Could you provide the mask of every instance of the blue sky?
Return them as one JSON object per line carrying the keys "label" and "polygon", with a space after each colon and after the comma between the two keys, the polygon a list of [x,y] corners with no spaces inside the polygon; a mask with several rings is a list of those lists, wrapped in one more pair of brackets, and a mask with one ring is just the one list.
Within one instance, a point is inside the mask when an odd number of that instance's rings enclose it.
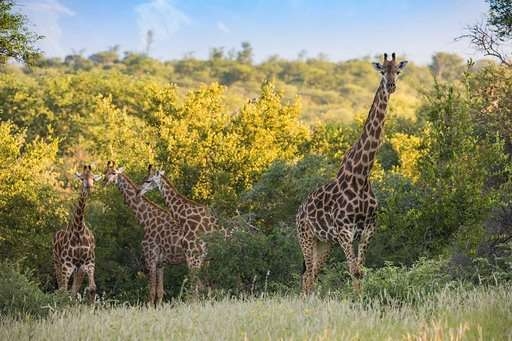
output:
{"label": "blue sky", "polygon": [[150,53],[154,57],[166,60],[178,58],[189,52],[200,58],[207,58],[210,47],[239,48],[241,41],[249,41],[253,45],[256,60],[260,61],[274,54],[294,59],[302,49],[311,57],[324,53],[332,60],[343,60],[395,51],[418,63],[428,63],[433,53],[437,51],[456,52],[466,57],[479,58],[466,42],[455,42],[454,38],[463,33],[466,25],[481,21],[487,10],[487,3],[483,0],[353,0],[210,0],[114,0],[110,1],[76,0],[18,0],[16,9],[27,15],[32,24],[31,29],[47,37],[38,44],[48,56],[61,56],[84,49],[87,55],[118,44],[121,50],[143,51],[146,32],[150,29],[154,31],[155,37]]}

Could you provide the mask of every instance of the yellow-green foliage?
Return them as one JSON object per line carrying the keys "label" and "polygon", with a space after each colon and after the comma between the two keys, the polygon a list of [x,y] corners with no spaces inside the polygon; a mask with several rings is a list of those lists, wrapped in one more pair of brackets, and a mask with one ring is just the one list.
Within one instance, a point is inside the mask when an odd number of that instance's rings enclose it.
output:
{"label": "yellow-green foliage", "polygon": [[410,135],[402,133],[395,133],[389,140],[393,148],[399,155],[400,166],[396,167],[396,171],[404,176],[413,180],[417,179],[419,175],[418,166],[417,164],[418,160],[421,156],[420,145],[421,147],[421,138],[418,136]]}
{"label": "yellow-green foliage", "polygon": [[[95,173],[101,173],[107,160],[114,159],[136,183],[142,179],[148,163],[157,164],[184,195],[215,207],[225,221],[236,222],[252,231],[233,243],[233,252],[220,253],[205,279],[226,290],[221,269],[243,268],[243,279],[237,269],[229,280],[242,292],[247,291],[257,274],[259,286],[269,269],[281,275],[271,274],[269,289],[299,287],[300,251],[295,238],[294,215],[299,204],[309,192],[335,175],[342,157],[359,136],[379,80],[368,59],[334,63],[321,58],[287,61],[275,57],[255,66],[242,55],[243,62],[218,56],[206,61],[189,58],[164,63],[139,54],[127,54],[123,60],[114,49],[87,59],[79,55],[68,56],[64,61],[44,60],[30,70],[5,65],[0,80],[0,158],[2,170],[0,177],[0,254],[34,268],[45,289],[54,289],[51,261],[51,235],[64,225],[77,190],[71,175],[85,163],[92,163]],[[449,247],[465,244],[475,254],[484,241],[506,240],[504,232],[486,234],[484,222],[492,208],[507,204],[510,194],[499,187],[509,181],[504,143],[510,143],[508,125],[497,119],[506,119],[510,74],[492,65],[466,77],[467,82],[456,81],[457,86],[438,86],[432,91],[430,69],[410,63],[390,103],[384,139],[371,175],[374,189],[380,201],[379,229],[370,248],[368,266],[381,266],[386,260],[409,265],[421,257],[450,252]],[[97,284],[108,296],[135,301],[144,296],[140,248],[142,230],[116,189],[104,190],[98,182],[88,203],[85,219],[97,237]],[[438,57],[436,67],[442,67],[443,85],[462,72],[456,58]],[[168,298],[178,293],[185,271],[167,271]],[[287,262],[273,249],[286,250]],[[339,250],[334,263],[343,264]],[[162,200],[156,190],[149,197]]]}
{"label": "yellow-green foliage", "polygon": [[61,207],[62,197],[57,194],[61,187],[56,178],[57,155],[58,141],[55,139],[47,141],[36,139],[32,141],[27,141],[25,132],[18,130],[11,122],[1,122],[0,127],[0,189],[0,205],[1,209],[0,230],[0,253],[5,257],[19,259],[25,256],[28,261],[41,257],[39,246],[48,247],[51,233],[62,223],[65,212]]}
{"label": "yellow-green foliage", "polygon": [[[228,113],[225,106],[224,87],[217,84],[202,87],[198,90],[189,92],[181,105],[171,106],[165,109],[159,108],[154,115],[157,119],[160,144],[163,148],[161,160],[170,170],[174,178],[186,178],[192,194],[194,198],[209,199],[222,193],[223,197],[229,197],[248,188],[263,171],[276,159],[290,160],[297,156],[299,145],[307,138],[307,129],[297,121],[301,109],[298,103],[283,104],[282,96],[271,83],[264,83],[258,98],[247,103],[237,113]],[[190,176],[185,172],[191,172],[195,177]]]}

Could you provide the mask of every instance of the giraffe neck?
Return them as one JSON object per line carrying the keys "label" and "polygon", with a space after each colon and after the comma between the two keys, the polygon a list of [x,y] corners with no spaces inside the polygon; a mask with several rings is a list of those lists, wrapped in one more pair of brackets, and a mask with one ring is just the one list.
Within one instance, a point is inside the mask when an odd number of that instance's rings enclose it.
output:
{"label": "giraffe neck", "polygon": [[189,206],[195,206],[193,202],[185,197],[177,191],[175,187],[171,183],[165,176],[162,176],[159,187],[160,192],[161,192],[165,202],[170,211],[174,215],[179,214],[186,210]]}
{"label": "giraffe neck", "polygon": [[89,190],[82,188],[79,199],[75,207],[73,214],[72,220],[70,226],[71,230],[79,233],[83,232],[85,226],[84,221],[84,215],[87,199],[89,195]]}
{"label": "giraffe neck", "polygon": [[363,131],[360,137],[352,147],[345,155],[341,169],[338,173],[338,177],[348,174],[354,175],[365,178],[369,176],[370,171],[373,166],[376,154],[380,146],[384,125],[389,95],[383,78],[376,93],[366,121],[363,128]]}
{"label": "giraffe neck", "polygon": [[152,208],[150,203],[145,199],[137,194],[138,190],[137,186],[124,174],[119,174],[117,178],[116,185],[123,195],[124,200],[127,205],[134,213],[138,222],[142,225],[145,226],[146,219],[149,217],[149,214],[144,214],[152,209]]}

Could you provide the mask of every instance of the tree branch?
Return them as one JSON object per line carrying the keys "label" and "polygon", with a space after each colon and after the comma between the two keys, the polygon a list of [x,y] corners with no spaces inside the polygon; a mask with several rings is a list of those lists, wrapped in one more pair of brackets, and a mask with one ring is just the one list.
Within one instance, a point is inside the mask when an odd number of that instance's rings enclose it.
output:
{"label": "tree branch", "polygon": [[504,51],[500,49],[500,43],[502,40],[495,35],[488,27],[486,24],[478,24],[471,26],[467,27],[468,33],[460,36],[454,40],[468,39],[473,46],[478,50],[482,52],[486,56],[491,56],[497,58],[503,64],[509,67],[512,67],[512,63],[509,56]]}

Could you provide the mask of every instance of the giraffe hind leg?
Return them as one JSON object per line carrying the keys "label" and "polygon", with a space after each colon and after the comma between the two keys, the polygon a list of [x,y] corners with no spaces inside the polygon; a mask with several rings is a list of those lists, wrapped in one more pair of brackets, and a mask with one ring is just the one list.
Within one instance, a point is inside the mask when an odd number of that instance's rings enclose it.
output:
{"label": "giraffe hind leg", "polygon": [[302,277],[302,291],[305,296],[310,295],[313,289],[314,282],[315,250],[315,246],[316,242],[315,238],[308,233],[299,227],[298,232],[298,237],[300,246],[304,257],[303,264],[304,267]]}
{"label": "giraffe hind leg", "polygon": [[313,281],[316,282],[319,274],[326,262],[328,258],[330,253],[331,247],[330,243],[326,242],[318,241],[316,243],[314,262],[313,273]]}

